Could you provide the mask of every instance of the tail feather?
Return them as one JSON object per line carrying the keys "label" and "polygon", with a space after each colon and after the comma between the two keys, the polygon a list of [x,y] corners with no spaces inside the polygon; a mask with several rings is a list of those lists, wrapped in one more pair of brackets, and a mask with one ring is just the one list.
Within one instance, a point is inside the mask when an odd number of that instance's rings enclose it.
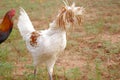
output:
{"label": "tail feather", "polygon": [[27,34],[31,32],[35,31],[34,26],[33,26],[29,17],[25,11],[21,6],[20,8],[20,14],[17,25],[20,32],[24,40],[26,36],[26,34]]}

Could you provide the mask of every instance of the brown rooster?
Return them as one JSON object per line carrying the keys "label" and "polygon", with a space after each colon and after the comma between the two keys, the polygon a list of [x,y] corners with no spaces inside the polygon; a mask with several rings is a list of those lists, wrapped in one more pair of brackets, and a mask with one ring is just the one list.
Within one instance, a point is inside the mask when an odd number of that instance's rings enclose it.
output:
{"label": "brown rooster", "polygon": [[3,19],[3,20],[0,25],[0,44],[6,40],[10,34],[12,30],[13,27],[13,23],[12,18],[15,14],[15,10],[13,9],[12,9],[6,13]]}

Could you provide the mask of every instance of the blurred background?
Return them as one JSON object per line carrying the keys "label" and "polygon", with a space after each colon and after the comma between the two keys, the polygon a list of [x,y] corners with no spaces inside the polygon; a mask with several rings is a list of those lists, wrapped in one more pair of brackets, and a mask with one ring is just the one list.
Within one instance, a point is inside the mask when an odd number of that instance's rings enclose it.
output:
{"label": "blurred background", "polygon": [[[120,0],[68,0],[71,5],[73,1],[74,2],[75,2],[77,7],[78,6],[82,6],[85,8],[85,12],[80,26],[74,26],[72,30],[71,28],[68,32],[67,40],[68,40],[66,49],[65,50],[59,57],[54,68],[54,80],[120,80],[120,66],[119,68],[120,62]],[[29,16],[36,30],[38,30],[47,29],[50,22],[53,21],[58,13],[59,9],[61,9],[64,5],[62,1],[63,0],[0,0],[0,22],[1,22],[3,18],[5,13],[12,8],[16,9],[16,15],[14,18],[14,28],[11,35],[9,37],[4,43],[0,44],[0,80],[33,80],[34,78],[33,71],[32,58],[26,48],[25,43],[20,35],[20,34],[17,28],[17,23],[19,12],[19,7],[23,7],[25,9]],[[36,75],[36,80],[47,80],[48,78],[46,68],[41,66],[38,70],[37,77]]]}

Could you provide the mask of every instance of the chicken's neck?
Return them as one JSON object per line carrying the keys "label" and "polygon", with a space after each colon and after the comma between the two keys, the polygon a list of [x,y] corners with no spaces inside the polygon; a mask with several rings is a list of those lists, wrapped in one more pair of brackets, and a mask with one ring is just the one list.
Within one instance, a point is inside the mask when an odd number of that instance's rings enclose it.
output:
{"label": "chicken's neck", "polygon": [[67,31],[63,28],[58,26],[56,21],[55,20],[49,24],[49,29],[54,30],[65,32]]}
{"label": "chicken's neck", "polygon": [[4,32],[11,30],[13,26],[13,23],[12,18],[11,18],[6,14],[4,17],[4,18],[1,24],[0,25],[0,30]]}

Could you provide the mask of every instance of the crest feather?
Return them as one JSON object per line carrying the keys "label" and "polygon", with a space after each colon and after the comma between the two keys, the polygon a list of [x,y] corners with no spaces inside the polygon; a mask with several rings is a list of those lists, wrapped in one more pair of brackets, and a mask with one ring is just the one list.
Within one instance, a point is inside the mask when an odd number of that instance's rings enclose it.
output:
{"label": "crest feather", "polygon": [[68,0],[63,0],[63,4],[64,3],[66,7],[70,5],[69,4]]}

